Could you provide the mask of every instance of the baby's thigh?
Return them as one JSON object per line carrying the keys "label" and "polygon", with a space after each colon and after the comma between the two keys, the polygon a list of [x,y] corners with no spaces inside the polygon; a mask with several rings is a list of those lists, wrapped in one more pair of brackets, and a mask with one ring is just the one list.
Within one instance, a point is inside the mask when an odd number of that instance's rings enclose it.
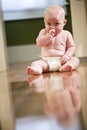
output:
{"label": "baby's thigh", "polygon": [[34,61],[30,64],[33,65],[37,65],[35,66],[40,65],[42,67],[43,67],[47,66],[47,62],[46,62],[43,60],[37,60],[35,61]]}

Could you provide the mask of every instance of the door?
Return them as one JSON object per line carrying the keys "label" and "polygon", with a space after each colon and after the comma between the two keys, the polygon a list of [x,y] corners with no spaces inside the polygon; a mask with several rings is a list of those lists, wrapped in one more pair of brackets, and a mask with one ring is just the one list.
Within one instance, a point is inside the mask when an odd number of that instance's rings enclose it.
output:
{"label": "door", "polygon": [[76,47],[76,51],[75,55],[78,57],[86,57],[87,55],[87,7],[86,7],[87,5],[84,3],[87,1],[83,0],[70,0],[71,11],[72,23],[73,34],[76,45],[77,49]]}
{"label": "door", "polygon": [[6,41],[5,32],[3,19],[2,14],[1,1],[1,0],[0,1],[0,71],[2,71],[7,70],[8,66],[8,62],[7,58],[8,60],[7,56],[7,52]]}

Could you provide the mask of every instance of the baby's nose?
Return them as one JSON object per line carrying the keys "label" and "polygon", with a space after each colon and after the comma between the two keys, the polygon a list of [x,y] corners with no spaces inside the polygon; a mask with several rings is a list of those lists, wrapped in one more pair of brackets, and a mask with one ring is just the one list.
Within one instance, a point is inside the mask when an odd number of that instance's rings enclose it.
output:
{"label": "baby's nose", "polygon": [[55,29],[55,25],[54,27],[52,24],[51,29]]}
{"label": "baby's nose", "polygon": [[50,30],[54,33],[55,33],[55,29],[53,28]]}

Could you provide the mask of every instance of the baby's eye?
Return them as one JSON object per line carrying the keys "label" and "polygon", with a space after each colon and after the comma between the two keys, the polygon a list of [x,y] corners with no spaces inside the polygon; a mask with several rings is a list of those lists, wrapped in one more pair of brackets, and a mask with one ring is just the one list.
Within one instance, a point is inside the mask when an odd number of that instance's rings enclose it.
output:
{"label": "baby's eye", "polygon": [[47,25],[51,26],[51,23],[47,23]]}
{"label": "baby's eye", "polygon": [[60,25],[60,23],[55,23],[56,26]]}

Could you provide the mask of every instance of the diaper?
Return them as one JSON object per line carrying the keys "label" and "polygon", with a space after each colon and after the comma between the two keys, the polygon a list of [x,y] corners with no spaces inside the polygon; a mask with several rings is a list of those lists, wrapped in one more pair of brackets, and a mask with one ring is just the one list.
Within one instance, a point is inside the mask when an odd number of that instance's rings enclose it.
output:
{"label": "diaper", "polygon": [[60,57],[43,57],[42,59],[46,61],[48,63],[49,67],[49,71],[58,71],[61,66],[61,62]]}

